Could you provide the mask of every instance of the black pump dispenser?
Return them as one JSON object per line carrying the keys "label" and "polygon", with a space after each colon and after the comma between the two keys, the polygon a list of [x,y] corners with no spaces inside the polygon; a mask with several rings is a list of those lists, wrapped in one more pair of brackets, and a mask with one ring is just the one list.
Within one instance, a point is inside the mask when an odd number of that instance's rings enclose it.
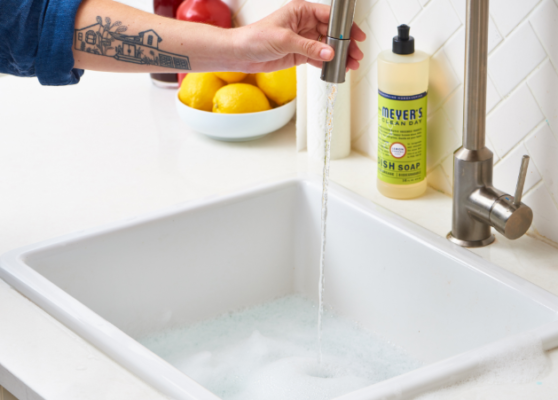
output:
{"label": "black pump dispenser", "polygon": [[403,24],[398,27],[398,36],[393,37],[393,44],[392,49],[393,53],[403,55],[413,54],[415,51],[415,44],[414,37],[409,36],[410,28],[408,25]]}

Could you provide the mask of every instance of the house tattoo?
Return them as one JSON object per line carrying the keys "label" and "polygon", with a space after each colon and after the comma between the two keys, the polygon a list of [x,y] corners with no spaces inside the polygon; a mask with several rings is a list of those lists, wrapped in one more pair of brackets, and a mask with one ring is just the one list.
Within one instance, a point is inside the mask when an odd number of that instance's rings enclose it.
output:
{"label": "house tattoo", "polygon": [[144,65],[156,65],[162,67],[184,70],[191,70],[190,65],[189,58],[185,56],[163,51],[159,49],[159,44],[163,39],[152,29],[141,32],[136,36],[123,34],[127,29],[119,20],[111,24],[111,19],[106,16],[104,25],[101,17],[97,16],[95,24],[79,29],[75,29],[75,37],[74,46],[76,50],[83,51],[88,53],[110,57],[120,61]]}

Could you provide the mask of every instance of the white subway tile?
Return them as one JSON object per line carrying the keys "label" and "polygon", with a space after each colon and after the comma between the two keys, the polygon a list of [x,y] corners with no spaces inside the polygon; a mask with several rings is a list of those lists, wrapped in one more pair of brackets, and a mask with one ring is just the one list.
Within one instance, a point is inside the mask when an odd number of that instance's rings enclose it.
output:
{"label": "white subway tile", "polygon": [[[368,81],[372,87],[372,90],[375,97],[374,97],[373,101],[377,102],[378,88],[378,79],[377,62],[374,62],[371,67],[367,74],[367,77]],[[375,115],[376,111],[374,111]]]}
{"label": "white subway tile", "polygon": [[461,27],[451,39],[445,44],[443,48],[460,82],[464,82],[465,66],[465,28]]}
{"label": "white subway tile", "polygon": [[533,209],[534,214],[534,218],[532,227],[535,233],[553,241],[558,243],[558,206],[553,200],[545,185],[539,185],[536,189],[526,195],[523,201]]}
{"label": "white subway tile", "polygon": [[377,97],[377,89],[375,92],[365,76],[358,84],[352,86],[351,91],[351,129],[358,134],[368,125],[373,116],[377,114],[377,101],[373,101],[374,97]]}
{"label": "white subway tile", "polygon": [[439,165],[428,173],[427,181],[429,186],[445,194],[450,195],[452,194],[452,186],[449,180],[443,171],[441,166]]}
{"label": "white subway tile", "polygon": [[444,105],[443,108],[451,123],[456,131],[460,133],[463,131],[464,109],[464,89],[462,84],[448,99]]}
{"label": "white subway tile", "polygon": [[503,39],[503,38],[494,22],[492,18],[490,16],[489,23],[489,27],[488,48],[488,53],[490,53]]}
{"label": "white subway tile", "polygon": [[224,2],[228,5],[231,10],[232,15],[235,16],[240,10],[246,2],[248,0],[224,0]]}
{"label": "white subway tile", "polygon": [[487,119],[487,133],[495,147],[495,150],[501,158],[507,153],[533,129],[544,117],[539,108],[528,87],[523,83],[511,96],[502,102],[498,108],[493,111]]}
{"label": "white subway tile", "polygon": [[435,167],[444,159],[455,151],[461,144],[461,135],[456,132],[443,110],[441,109],[430,116],[428,120],[427,149],[427,166],[429,171]]}
{"label": "white subway tile", "polygon": [[[527,140],[526,145],[533,162],[540,173],[547,188],[558,203],[558,141],[550,129],[548,125],[544,124],[537,132]],[[558,231],[558,224],[556,227]]]}
{"label": "white subway tile", "polygon": [[388,0],[380,0],[373,8],[367,20],[376,38],[378,43],[383,50],[390,49],[392,48],[392,38],[397,35],[397,29],[398,23],[387,1]]}
{"label": "white subway tile", "polygon": [[433,55],[451,36],[461,25],[461,23],[454,9],[448,0],[431,0],[430,4],[419,15],[413,23],[412,30],[412,34],[415,38],[417,48]]}
{"label": "white subway tile", "polygon": [[[494,168],[494,186],[510,194],[514,194],[523,155],[529,154],[526,147],[521,143],[517,148],[514,149],[501,160]],[[535,166],[531,164],[529,167],[524,189],[524,193],[529,190],[541,180],[541,177]]]}
{"label": "white subway tile", "polygon": [[428,4],[430,0],[419,0],[420,3],[422,7],[424,7]]}
{"label": "white subway tile", "polygon": [[[364,54],[364,58],[360,62],[360,67],[358,72],[366,73],[372,64],[376,61],[377,57],[381,50],[381,48],[378,43],[375,36],[372,31],[367,21],[364,21],[360,26],[367,35],[367,37],[365,41],[359,44],[359,48],[360,47]],[[360,78],[356,78],[357,80]]]}
{"label": "white subway tile", "polygon": [[451,0],[454,7],[460,19],[464,24],[466,20],[466,0]]}
{"label": "white subway tile", "polygon": [[258,0],[247,0],[244,5],[240,10],[236,18],[237,23],[241,26],[249,25],[265,17],[273,12],[279,8],[282,4],[284,0],[268,0],[264,1]]}
{"label": "white subway tile", "polygon": [[496,164],[500,161],[500,158],[496,152],[495,152],[493,143],[492,142],[490,139],[490,137],[486,136],[486,142],[485,144],[488,149],[493,153],[493,163]]}
{"label": "white subway tile", "polygon": [[558,138],[558,75],[551,64],[548,60],[541,65],[541,67],[529,78],[528,84],[552,129],[554,133]]}
{"label": "white subway tile", "polygon": [[353,148],[362,153],[376,160],[377,160],[377,141],[378,123],[378,119],[376,115],[371,121],[365,128],[362,134],[354,141],[352,143]]}
{"label": "white subway tile", "polygon": [[448,179],[448,180],[451,184],[453,181],[453,165],[454,159],[453,154],[451,154],[443,160],[440,164],[444,173]]}
{"label": "white subway tile", "polygon": [[486,102],[487,108],[487,113],[488,113],[500,102],[501,98],[490,76],[488,76],[487,83],[487,98]]}
{"label": "white subway tile", "polygon": [[400,24],[409,24],[412,19],[423,9],[417,0],[390,0],[391,6]]}
{"label": "white subway tile", "polygon": [[553,63],[555,67],[558,67],[558,5],[551,0],[545,0],[535,11],[530,18],[530,22],[533,28]]}
{"label": "white subway tile", "polygon": [[428,103],[429,113],[435,111],[450,94],[460,85],[460,81],[452,67],[444,50],[440,50],[430,61],[430,71],[428,95]]}
{"label": "white subway tile", "polygon": [[539,64],[544,60],[546,54],[530,25],[526,23],[521,26],[497,49],[490,55],[488,65],[491,76],[501,95],[505,96],[514,88]]}
{"label": "white subway tile", "polygon": [[503,35],[506,36],[524,19],[540,0],[490,0],[490,12]]}
{"label": "white subway tile", "polygon": [[357,0],[354,20],[359,24],[360,24],[367,19],[373,6],[377,3],[378,0]]}

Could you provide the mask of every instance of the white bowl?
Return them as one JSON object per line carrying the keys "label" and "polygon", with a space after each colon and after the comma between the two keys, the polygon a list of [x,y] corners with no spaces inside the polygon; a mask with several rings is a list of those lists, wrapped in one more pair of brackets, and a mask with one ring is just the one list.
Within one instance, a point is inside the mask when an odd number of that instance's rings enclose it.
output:
{"label": "white bowl", "polygon": [[257,139],[279,129],[287,124],[291,120],[295,113],[296,107],[296,99],[282,106],[266,111],[253,113],[237,114],[225,114],[215,113],[194,109],[182,103],[179,99],[177,94],[176,101],[176,107],[180,117],[191,129],[204,134],[214,139],[224,141],[245,141]]}

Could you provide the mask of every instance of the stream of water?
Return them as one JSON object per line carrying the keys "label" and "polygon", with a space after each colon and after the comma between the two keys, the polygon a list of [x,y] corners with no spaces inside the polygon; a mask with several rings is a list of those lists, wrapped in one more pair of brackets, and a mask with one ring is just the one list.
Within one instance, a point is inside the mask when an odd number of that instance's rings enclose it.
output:
{"label": "stream of water", "polygon": [[325,273],[324,268],[326,245],[328,201],[329,176],[331,149],[331,141],[333,129],[334,115],[334,107],[337,94],[337,84],[327,83],[327,104],[324,147],[323,185],[322,193],[321,216],[321,248],[319,274],[319,294],[318,327],[318,359],[320,364],[322,361],[322,322],[324,307],[324,303],[323,299],[325,284]]}

